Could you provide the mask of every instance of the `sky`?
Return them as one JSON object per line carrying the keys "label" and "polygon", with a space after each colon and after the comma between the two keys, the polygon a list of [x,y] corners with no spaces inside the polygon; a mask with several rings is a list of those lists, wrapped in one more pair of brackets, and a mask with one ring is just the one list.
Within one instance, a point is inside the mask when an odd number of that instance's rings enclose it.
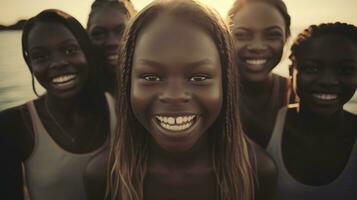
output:
{"label": "sky", "polygon": [[[290,14],[292,18],[292,27],[306,27],[312,24],[317,24],[323,22],[328,22],[341,21],[357,25],[357,0],[283,0],[287,5]],[[8,25],[13,23],[22,18],[28,18],[35,15],[44,9],[51,8],[55,8],[60,9],[72,15],[80,21],[84,26],[86,23],[90,7],[93,0],[0,0],[0,24],[4,24]],[[218,10],[221,15],[225,17],[228,10],[232,4],[233,0],[200,0]],[[137,10],[139,10],[149,3],[152,0],[132,0]]]}

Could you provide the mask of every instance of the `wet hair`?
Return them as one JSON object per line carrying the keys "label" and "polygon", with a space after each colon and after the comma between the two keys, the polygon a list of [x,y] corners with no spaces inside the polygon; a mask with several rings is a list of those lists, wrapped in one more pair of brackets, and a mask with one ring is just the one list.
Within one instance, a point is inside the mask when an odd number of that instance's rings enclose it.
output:
{"label": "wet hair", "polygon": [[123,37],[124,41],[121,51],[121,71],[116,74],[120,76],[118,86],[118,95],[116,103],[118,113],[127,113],[118,118],[117,127],[112,139],[109,160],[110,165],[109,169],[108,188],[107,193],[110,199],[135,200],[143,200],[143,191],[144,179],[146,174],[149,156],[149,145],[150,135],[138,121],[133,114],[130,101],[131,76],[133,57],[137,40],[140,34],[145,34],[144,29],[156,19],[166,16],[171,16],[188,23],[193,24],[209,35],[216,45],[220,57],[222,72],[223,106],[217,119],[208,131],[212,149],[211,157],[216,178],[217,199],[226,200],[252,200],[254,195],[255,166],[254,149],[242,130],[239,114],[238,100],[238,72],[233,59],[233,42],[227,26],[215,11],[194,0],[158,0],[152,2],[135,17],[126,30]]}
{"label": "wet hair", "polygon": [[28,37],[31,31],[36,25],[42,23],[53,24],[59,24],[64,26],[69,29],[76,39],[80,45],[81,49],[84,53],[89,69],[89,80],[86,86],[86,90],[100,91],[103,87],[99,80],[100,80],[100,74],[102,73],[98,64],[102,62],[95,56],[96,54],[95,50],[88,36],[86,30],[82,26],[75,18],[68,14],[60,10],[54,9],[48,9],[41,12],[37,15],[29,19],[25,24],[23,28],[22,39],[22,51],[24,59],[32,75],[32,86],[34,91],[37,96],[39,96],[35,88],[35,86],[32,68],[28,50]]}
{"label": "wet hair", "polygon": [[240,9],[241,9],[246,5],[250,3],[257,2],[263,2],[268,4],[272,6],[278,10],[282,16],[284,20],[285,24],[286,34],[286,38],[290,37],[291,33],[290,28],[291,22],[291,18],[288,12],[286,5],[283,1],[284,0],[236,0],[231,8],[228,12],[228,20],[227,20],[230,27],[233,25],[233,19],[234,17]]}
{"label": "wet hair", "polygon": [[106,8],[117,9],[122,12],[130,19],[136,14],[136,11],[131,1],[129,0],[95,0],[92,4],[90,13],[88,17],[87,25],[87,29],[91,26],[91,22],[94,15],[99,11]]}
{"label": "wet hair", "polygon": [[307,43],[313,39],[326,35],[334,34],[343,36],[349,39],[357,45],[357,27],[351,24],[344,23],[338,22],[333,23],[323,23],[319,25],[312,25],[310,26],[299,34],[298,35],[291,47],[291,53],[289,57],[291,61],[291,65],[289,65],[289,75],[292,81],[291,87],[291,91],[295,93],[291,97],[291,102],[293,103],[297,101],[297,95],[294,88],[296,84],[294,81],[296,81],[294,77],[294,71],[298,66],[298,61],[301,55],[305,50]]}

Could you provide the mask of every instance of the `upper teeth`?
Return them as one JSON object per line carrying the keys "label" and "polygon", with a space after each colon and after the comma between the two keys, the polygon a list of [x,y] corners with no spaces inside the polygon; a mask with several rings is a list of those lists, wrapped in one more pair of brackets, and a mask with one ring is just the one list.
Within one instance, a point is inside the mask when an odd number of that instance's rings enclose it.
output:
{"label": "upper teeth", "polygon": [[114,60],[118,59],[118,55],[110,55],[106,58],[113,60]]}
{"label": "upper teeth", "polygon": [[266,59],[247,59],[246,61],[248,64],[257,65],[265,64],[267,61]]}
{"label": "upper teeth", "polygon": [[68,75],[64,75],[58,76],[53,78],[52,81],[54,83],[61,83],[66,82],[76,77],[75,76],[74,74],[66,74]]}
{"label": "upper teeth", "polygon": [[172,125],[179,124],[187,123],[192,121],[195,117],[194,115],[187,115],[183,116],[172,117],[162,116],[156,116],[157,119],[161,122]]}
{"label": "upper teeth", "polygon": [[338,95],[336,94],[313,94],[314,97],[322,100],[333,100],[337,99]]}
{"label": "upper teeth", "polygon": [[173,131],[181,131],[190,127],[193,125],[193,120],[195,119],[195,115],[186,115],[184,116],[179,116],[175,117],[169,116],[171,117],[163,116],[156,116],[156,117],[160,122],[161,127]]}

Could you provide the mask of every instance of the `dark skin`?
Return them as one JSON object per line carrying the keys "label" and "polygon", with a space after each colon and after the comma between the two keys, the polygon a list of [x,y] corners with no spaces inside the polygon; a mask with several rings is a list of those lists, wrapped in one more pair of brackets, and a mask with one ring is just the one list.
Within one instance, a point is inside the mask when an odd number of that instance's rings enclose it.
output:
{"label": "dark skin", "polygon": [[[210,128],[216,119],[221,109],[222,101],[222,86],[220,58],[215,44],[209,35],[195,26],[168,16],[152,22],[138,37],[134,54],[131,81],[131,105],[134,113],[138,120],[145,128],[151,137],[150,154],[147,171],[144,182],[144,199],[152,200],[157,199],[217,199],[216,177],[212,162],[212,142],[209,138],[209,134],[219,134],[210,132]],[[262,149],[256,146],[258,166],[259,187],[256,191],[256,199],[270,199],[274,194],[277,173],[274,163]],[[93,161],[87,171],[88,175],[87,179],[92,181],[87,188],[95,188],[96,177],[101,178],[94,172],[101,167],[105,167],[100,163],[107,159],[105,154]],[[188,128],[182,125],[180,117],[186,121],[190,121],[186,115],[196,117],[192,124],[188,123]],[[104,187],[100,186],[102,191],[97,191],[98,196],[104,196]]]}
{"label": "dark skin", "polygon": [[[247,4],[238,11],[232,19],[233,23],[232,30],[235,40],[235,46],[237,54],[237,65],[240,71],[242,80],[241,93],[241,108],[243,128],[246,133],[253,141],[265,148],[270,140],[271,134],[275,121],[275,117],[278,109],[287,103],[287,79],[271,73],[272,70],[280,61],[286,39],[286,31],[284,19],[277,9],[267,3],[261,2],[252,2]],[[278,78],[281,90],[275,91],[273,87],[273,80]]]}
{"label": "dark skin", "polygon": [[[109,127],[108,109],[106,105],[104,94],[100,94],[84,92],[83,88],[88,79],[88,66],[83,52],[74,36],[65,26],[55,23],[50,24],[46,23],[39,23],[34,26],[29,35],[28,43],[30,58],[30,66],[38,82],[47,90],[47,94],[38,98],[34,102],[35,107],[43,125],[53,140],[62,148],[66,151],[73,153],[80,154],[92,152],[102,146],[106,140]],[[1,152],[5,152],[9,155],[5,162],[8,166],[1,166],[1,185],[6,183],[2,181],[11,180],[12,185],[6,192],[11,199],[22,199],[23,189],[21,165],[32,153],[34,146],[34,133],[32,125],[32,120],[28,109],[26,105],[16,107],[0,112],[0,125],[1,141],[10,144],[1,146]],[[72,76],[64,77],[64,74],[72,74]],[[13,169],[11,173],[7,173],[8,169]],[[74,78],[69,81],[68,78]],[[74,141],[70,140],[74,137]]]}
{"label": "dark skin", "polygon": [[298,181],[308,185],[319,186],[328,184],[337,179],[344,169],[350,157],[352,149],[357,137],[357,116],[348,112],[343,110],[343,105],[352,98],[357,86],[357,45],[344,36],[331,34],[326,35],[311,39],[303,46],[304,52],[298,55],[297,84],[297,91],[301,99],[300,104],[300,109],[292,108],[288,110],[284,131],[282,148],[284,162],[290,174]]}
{"label": "dark skin", "polygon": [[92,41],[104,55],[105,61],[105,68],[107,84],[107,88],[110,93],[114,95],[115,75],[115,69],[117,65],[118,61],[118,53],[120,46],[120,42],[126,26],[129,20],[127,14],[122,10],[118,8],[105,7],[96,11],[90,19],[88,28],[88,33]]}

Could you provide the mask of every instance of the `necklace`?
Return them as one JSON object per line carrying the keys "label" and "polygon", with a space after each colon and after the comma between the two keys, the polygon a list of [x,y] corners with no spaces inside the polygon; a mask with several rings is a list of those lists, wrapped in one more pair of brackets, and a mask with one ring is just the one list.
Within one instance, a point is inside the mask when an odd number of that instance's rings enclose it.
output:
{"label": "necklace", "polygon": [[77,138],[76,138],[72,136],[66,131],[65,130],[56,119],[52,113],[50,112],[47,101],[47,98],[45,98],[45,107],[46,111],[51,119],[56,125],[60,130],[65,137],[70,141],[73,143],[75,142]]}

